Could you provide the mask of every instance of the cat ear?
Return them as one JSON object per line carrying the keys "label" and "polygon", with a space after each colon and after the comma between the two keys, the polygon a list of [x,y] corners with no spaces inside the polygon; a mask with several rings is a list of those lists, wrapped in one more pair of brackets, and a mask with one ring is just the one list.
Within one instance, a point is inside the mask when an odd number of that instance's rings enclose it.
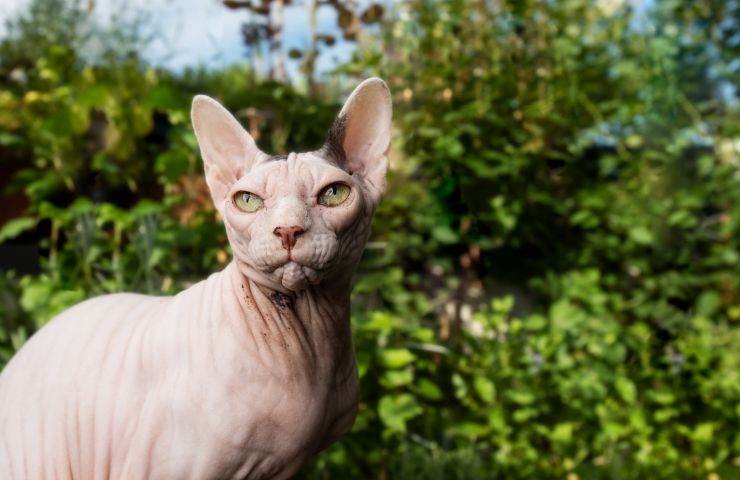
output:
{"label": "cat ear", "polygon": [[198,141],[205,168],[205,177],[217,210],[221,211],[230,188],[232,184],[249,171],[252,166],[264,155],[257,147],[252,137],[227,110],[215,100],[205,95],[198,95],[193,98],[191,113],[192,124]]}
{"label": "cat ear", "polygon": [[389,149],[391,132],[392,104],[390,92],[384,81],[378,78],[371,78],[364,81],[354,90],[345,103],[329,133],[327,144],[330,150],[334,151],[343,168],[351,173],[357,173],[365,179],[372,194],[378,199],[385,189],[385,176],[388,164],[387,153]]}

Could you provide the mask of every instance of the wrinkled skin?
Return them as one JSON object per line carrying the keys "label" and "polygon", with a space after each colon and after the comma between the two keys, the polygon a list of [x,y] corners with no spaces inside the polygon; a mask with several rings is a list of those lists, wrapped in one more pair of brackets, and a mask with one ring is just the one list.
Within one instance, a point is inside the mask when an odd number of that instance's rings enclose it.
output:
{"label": "wrinkled skin", "polygon": [[[223,219],[234,256],[233,261],[222,271],[170,298],[118,293],[91,299],[66,310],[33,336],[0,374],[0,479],[280,479],[290,477],[311,457],[351,428],[357,407],[358,384],[349,328],[350,280],[368,236],[371,216],[383,192],[390,131],[391,99],[383,81],[372,79],[362,83],[345,103],[324,149],[274,158],[258,150],[250,136],[226,110],[208,97],[195,97],[192,115],[213,200]],[[317,203],[321,190],[335,181],[350,186],[350,194],[341,205],[328,206]],[[243,190],[259,195],[265,202],[256,212],[241,211],[233,196]],[[288,228],[301,233],[290,241],[278,233]]]}

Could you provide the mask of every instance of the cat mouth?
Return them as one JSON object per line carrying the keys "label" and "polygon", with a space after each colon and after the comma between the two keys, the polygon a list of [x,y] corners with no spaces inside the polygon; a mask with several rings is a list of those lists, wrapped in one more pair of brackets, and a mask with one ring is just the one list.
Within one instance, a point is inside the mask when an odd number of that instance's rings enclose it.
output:
{"label": "cat mouth", "polygon": [[284,287],[290,290],[300,290],[305,288],[310,284],[317,284],[320,280],[320,276],[316,270],[298,263],[289,257],[289,261],[277,268],[273,273]]}

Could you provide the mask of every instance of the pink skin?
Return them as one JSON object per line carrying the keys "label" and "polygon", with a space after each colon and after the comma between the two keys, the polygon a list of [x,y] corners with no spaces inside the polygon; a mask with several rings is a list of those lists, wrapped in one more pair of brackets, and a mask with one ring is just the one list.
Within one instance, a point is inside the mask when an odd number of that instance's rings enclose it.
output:
{"label": "pink skin", "polygon": [[[369,79],[356,88],[341,111],[334,148],[275,159],[258,150],[251,137],[226,110],[213,100],[199,95],[194,101],[192,116],[214,202],[224,220],[234,259],[224,270],[172,297],[151,297],[134,294],[116,294],[94,298],[66,310],[34,335],[0,374],[0,479],[281,479],[290,477],[313,455],[350,430],[358,404],[357,375],[349,327],[350,280],[368,237],[371,217],[384,190],[390,132],[390,94],[381,79]],[[338,206],[324,206],[317,201],[321,190],[335,181],[350,186],[349,197]],[[261,209],[247,214],[233,199],[239,191],[249,191],[265,200]]]}
{"label": "pink skin", "polygon": [[[232,186],[223,211],[228,234],[239,266],[250,276],[260,276],[264,283],[277,290],[298,290],[310,283],[318,283],[328,273],[339,274],[347,262],[354,263],[357,259],[352,256],[337,256],[340,236],[356,235],[356,223],[363,223],[367,217],[363,216],[367,202],[361,192],[363,186],[361,178],[355,178],[339,168],[328,164],[316,154],[289,154],[287,161],[267,161],[254,167],[248,176],[241,179]],[[322,188],[337,181],[351,186],[350,196],[341,205],[329,207],[318,204],[317,198]],[[250,214],[242,213],[235,205],[232,197],[240,191],[249,191],[264,198],[264,208]],[[275,227],[299,227],[306,232],[301,234],[292,250],[282,249],[282,239],[274,233]]]}

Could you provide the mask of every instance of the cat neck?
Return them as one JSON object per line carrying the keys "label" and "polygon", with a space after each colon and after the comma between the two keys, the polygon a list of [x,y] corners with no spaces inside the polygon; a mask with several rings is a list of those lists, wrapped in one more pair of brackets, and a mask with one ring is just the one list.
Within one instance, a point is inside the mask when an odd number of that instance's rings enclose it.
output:
{"label": "cat neck", "polygon": [[296,292],[275,289],[246,276],[233,261],[220,274],[224,300],[230,304],[225,311],[231,312],[230,316],[245,333],[242,339],[245,347],[258,354],[269,364],[292,375],[302,371],[307,374],[334,370],[347,364],[354,368],[349,320],[350,292],[349,283],[329,286],[323,284],[311,285],[307,288]]}

